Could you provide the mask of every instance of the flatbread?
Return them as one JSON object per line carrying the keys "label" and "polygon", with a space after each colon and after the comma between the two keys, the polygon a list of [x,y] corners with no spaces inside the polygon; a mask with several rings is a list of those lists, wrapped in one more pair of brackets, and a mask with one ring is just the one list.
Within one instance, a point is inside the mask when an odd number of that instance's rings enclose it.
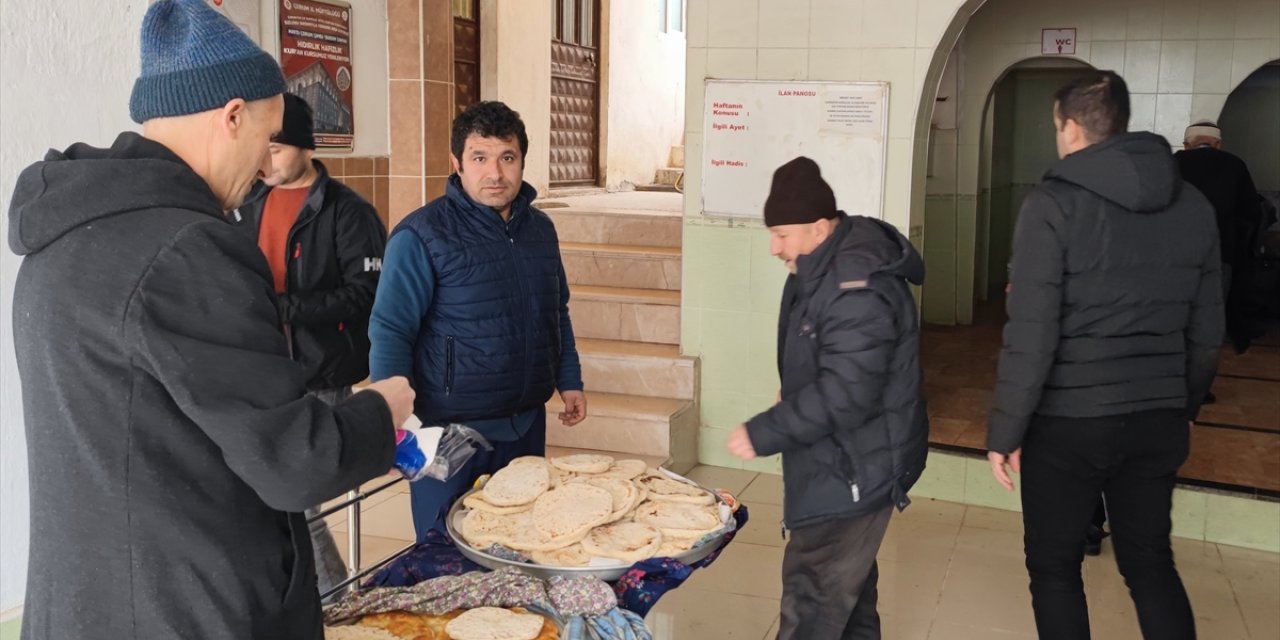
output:
{"label": "flatbread", "polygon": [[588,474],[604,473],[613,465],[614,459],[609,456],[593,454],[575,454],[549,459],[551,465],[559,469],[573,473]]}
{"label": "flatbread", "polygon": [[717,508],[684,503],[652,500],[652,498],[638,507],[633,517],[634,521],[649,524],[659,529],[666,536],[684,538],[699,532],[712,532],[722,527]]}
{"label": "flatbread", "polygon": [[642,460],[628,459],[617,460],[604,472],[596,475],[593,477],[614,477],[627,480],[633,480],[645,474],[647,467],[646,463]]}
{"label": "flatbread", "polygon": [[642,502],[644,498],[643,490],[628,480],[612,477],[590,476],[581,476],[568,482],[583,483],[608,490],[612,498],[612,513],[606,523],[620,520]]}
{"label": "flatbread", "polygon": [[653,557],[673,557],[684,553],[690,550],[693,541],[688,540],[664,537],[663,541],[655,553]]}
{"label": "flatbread", "polygon": [[482,607],[467,611],[447,624],[446,631],[453,640],[535,640],[541,633],[544,619],[540,615],[525,613],[515,613],[510,610],[492,607]]}
{"label": "flatbread", "polygon": [[628,563],[633,563],[653,557],[659,548],[663,540],[661,532],[651,525],[634,522],[626,522],[600,526],[591,531],[582,542],[582,547],[593,556],[616,559]]}
{"label": "flatbread", "polygon": [[349,626],[324,627],[324,640],[402,640],[400,637],[380,628],[366,626],[348,625]]}
{"label": "flatbread", "polygon": [[468,544],[477,549],[482,549],[494,544],[505,544],[522,528],[532,528],[531,512],[526,511],[515,514],[502,515],[480,510],[470,510],[463,518],[460,529],[461,534]]}
{"label": "flatbread", "polygon": [[647,490],[649,500],[685,503],[700,505],[711,505],[715,503],[715,498],[710,492],[698,486],[675,480],[663,475],[650,474],[642,477],[635,482]]}
{"label": "flatbread", "polygon": [[551,480],[549,467],[543,459],[534,457],[525,457],[514,460],[491,477],[482,490],[484,500],[490,504],[500,507],[510,507],[531,504],[541,495],[550,489]]}
{"label": "flatbread", "polygon": [[558,567],[577,567],[589,565],[591,556],[580,543],[575,543],[565,548],[551,551],[534,551],[530,553],[530,558],[539,565]]}
{"label": "flatbread", "polygon": [[358,624],[363,627],[377,629],[389,634],[397,640],[447,640],[442,630],[438,632],[433,627],[433,616],[403,611],[388,612],[373,614],[362,617]]}
{"label": "flatbread", "polygon": [[510,507],[500,507],[492,504],[485,500],[483,492],[472,492],[465,497],[463,501],[464,508],[482,511],[498,515],[509,515],[529,511],[532,507],[532,503]]}
{"label": "flatbread", "polygon": [[531,512],[534,527],[544,536],[555,539],[580,534],[584,536],[593,528],[607,521],[613,515],[613,497],[609,491],[589,484],[576,482],[563,485],[538,497]]}

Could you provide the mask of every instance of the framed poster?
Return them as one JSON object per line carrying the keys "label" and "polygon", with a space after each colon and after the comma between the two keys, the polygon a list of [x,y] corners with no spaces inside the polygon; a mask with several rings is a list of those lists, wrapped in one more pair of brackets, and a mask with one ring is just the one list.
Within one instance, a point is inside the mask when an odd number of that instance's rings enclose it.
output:
{"label": "framed poster", "polygon": [[354,137],[352,49],[351,44],[351,9],[349,4],[332,0],[279,0],[278,17],[280,33],[280,61],[289,91],[305,99],[313,109],[316,146],[321,149],[352,150]]}
{"label": "framed poster", "polygon": [[262,45],[260,29],[260,5],[259,0],[207,0],[213,8],[226,17],[243,31],[258,45]]}

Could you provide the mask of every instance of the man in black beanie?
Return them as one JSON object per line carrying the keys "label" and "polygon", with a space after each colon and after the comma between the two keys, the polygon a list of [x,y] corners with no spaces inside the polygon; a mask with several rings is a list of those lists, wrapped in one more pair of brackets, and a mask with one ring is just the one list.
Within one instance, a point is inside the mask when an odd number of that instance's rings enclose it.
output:
{"label": "man in black beanie", "polygon": [[927,451],[927,412],[922,394],[917,309],[908,284],[923,284],[923,260],[903,235],[886,222],[837,211],[834,194],[814,161],[800,156],[776,170],[763,215],[772,235],[770,253],[783,261],[791,273],[783,290],[777,345],[781,385],[778,403],[730,433],[729,451],[743,459],[782,453],[784,483],[784,526],[793,533],[784,555],[779,640],[880,639],[880,624],[876,609],[878,573],[875,558],[894,508],[903,509],[910,503],[906,493],[921,476]]}
{"label": "man in black beanie", "polygon": [[[330,178],[324,165],[314,158],[313,111],[301,97],[287,92],[284,96],[283,127],[270,143],[271,173],[261,180],[231,218],[255,237],[272,270],[281,322],[289,339],[293,358],[307,367],[309,392],[332,406],[352,395],[351,385],[367,378],[369,349],[368,326],[386,242],[386,231],[374,207],[350,188]],[[328,527],[322,519],[309,524],[315,554],[319,589],[323,593],[346,578],[346,571]],[[313,517],[319,511],[312,509],[305,515]]]}

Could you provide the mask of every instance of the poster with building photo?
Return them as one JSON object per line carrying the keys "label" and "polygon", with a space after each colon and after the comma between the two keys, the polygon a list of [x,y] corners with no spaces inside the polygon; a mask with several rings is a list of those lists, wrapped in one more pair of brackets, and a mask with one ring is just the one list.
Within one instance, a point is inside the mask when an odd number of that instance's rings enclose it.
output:
{"label": "poster with building photo", "polygon": [[351,9],[349,4],[325,0],[279,0],[278,17],[280,33],[281,64],[289,91],[303,97],[313,109],[316,143],[318,148],[351,150],[354,138],[352,50],[351,43]]}
{"label": "poster with building photo", "polygon": [[261,46],[262,42],[260,30],[260,0],[208,0],[208,4],[235,24],[255,42]]}

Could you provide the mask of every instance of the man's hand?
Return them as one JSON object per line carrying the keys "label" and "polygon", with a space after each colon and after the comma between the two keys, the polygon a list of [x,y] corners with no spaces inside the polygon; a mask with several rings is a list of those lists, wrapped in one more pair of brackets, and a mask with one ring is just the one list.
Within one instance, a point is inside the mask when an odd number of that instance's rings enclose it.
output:
{"label": "man's hand", "polygon": [[570,427],[577,425],[587,417],[587,402],[584,391],[579,390],[567,390],[560,393],[564,406],[564,410],[558,415],[563,425]]}
{"label": "man's hand", "polygon": [[393,427],[399,428],[406,422],[413,413],[413,406],[415,394],[409,383],[408,379],[402,376],[395,376],[368,385],[361,391],[371,391],[380,394],[386,402],[392,414]]}
{"label": "man's hand", "polygon": [[1007,491],[1014,491],[1015,487],[1005,467],[1007,463],[1015,473],[1020,473],[1021,447],[1007,455],[993,451],[988,451],[988,458],[990,462],[993,475],[997,482],[1003,486]]}
{"label": "man's hand", "polygon": [[750,439],[749,433],[744,425],[739,425],[730,434],[727,441],[727,449],[734,455],[744,460],[750,460],[755,458],[756,454]]}

